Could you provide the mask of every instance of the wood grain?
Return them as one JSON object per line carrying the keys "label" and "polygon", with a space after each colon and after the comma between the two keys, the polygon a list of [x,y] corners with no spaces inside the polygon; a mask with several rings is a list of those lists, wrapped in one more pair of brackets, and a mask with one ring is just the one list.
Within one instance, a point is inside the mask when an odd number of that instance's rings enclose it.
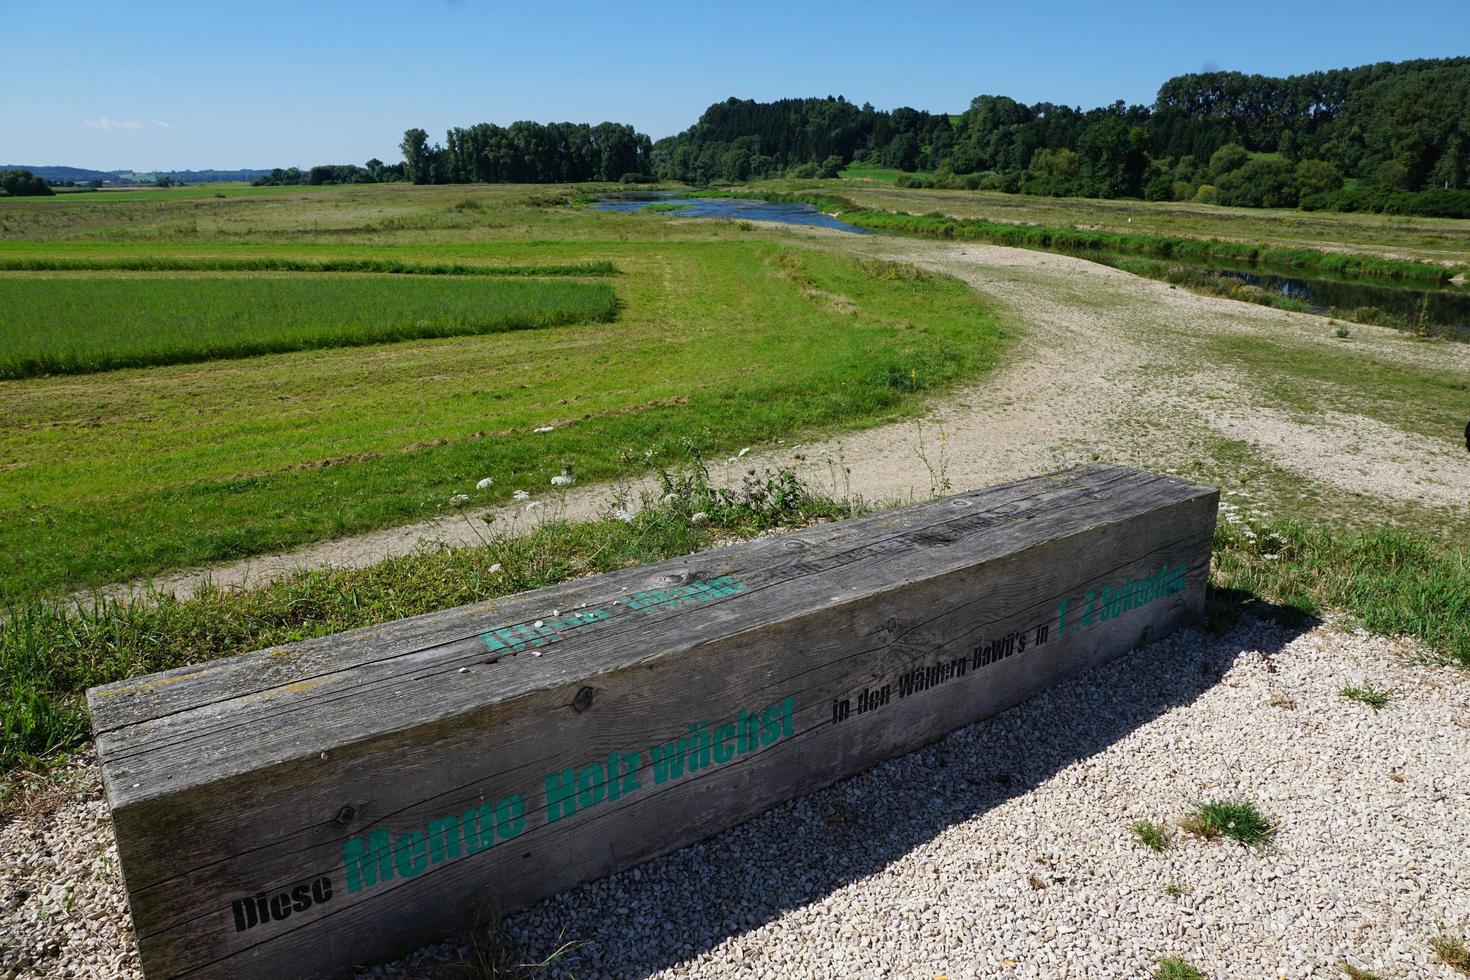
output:
{"label": "wood grain", "polygon": [[491,601],[96,688],[87,694],[145,970],[149,977],[331,976],[443,937],[472,923],[684,845],[1008,707],[1067,676],[1166,634],[1198,614],[1204,598],[1217,492],[1136,470],[1098,465]]}

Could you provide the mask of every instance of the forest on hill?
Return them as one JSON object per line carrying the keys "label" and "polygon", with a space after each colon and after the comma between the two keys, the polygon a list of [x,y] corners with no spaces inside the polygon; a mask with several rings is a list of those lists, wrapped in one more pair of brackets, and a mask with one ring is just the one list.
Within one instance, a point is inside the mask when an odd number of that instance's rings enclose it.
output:
{"label": "forest on hill", "polygon": [[1089,109],[1044,103],[1027,105],[1005,96],[978,95],[961,115],[906,108],[883,110],[837,97],[757,101],[732,99],[710,106],[690,129],[654,143],[630,125],[516,122],[506,128],[486,123],[449,130],[444,144],[431,143],[422,128],[405,133],[400,164],[335,165],[271,172],[260,183],[327,183],[409,180],[419,183],[675,180],[698,185],[779,177],[826,178],[855,163],[902,171],[901,184],[1067,196],[1191,200],[1241,206],[1380,211],[1470,217],[1470,57],[1383,63],[1279,78],[1222,71],[1181,75],[1163,83],[1152,106],[1115,104]]}

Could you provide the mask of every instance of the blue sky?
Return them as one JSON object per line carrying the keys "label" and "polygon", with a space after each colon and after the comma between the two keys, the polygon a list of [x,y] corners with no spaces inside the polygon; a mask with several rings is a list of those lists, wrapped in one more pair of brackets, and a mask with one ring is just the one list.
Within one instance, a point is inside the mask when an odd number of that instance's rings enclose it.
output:
{"label": "blue sky", "polygon": [[0,0],[0,162],[148,169],[263,167],[398,159],[397,142],[404,128],[421,125],[438,141],[449,126],[520,119],[630,122],[656,139],[688,126],[708,104],[732,95],[755,98],[839,94],[879,106],[961,111],[977,93],[1088,106],[1119,100],[1148,103],[1166,77],[1209,67],[1277,75],[1408,58],[1470,55],[1470,0],[1423,0],[1410,4],[1236,0],[1227,3],[1051,2],[828,3],[602,3],[483,0],[401,0],[395,3],[314,0],[135,4]]}

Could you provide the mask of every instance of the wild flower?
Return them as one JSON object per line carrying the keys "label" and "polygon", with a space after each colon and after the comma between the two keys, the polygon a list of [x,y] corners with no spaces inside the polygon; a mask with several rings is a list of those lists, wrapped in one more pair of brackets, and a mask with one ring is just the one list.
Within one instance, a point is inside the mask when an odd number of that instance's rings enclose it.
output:
{"label": "wild flower", "polygon": [[676,502],[680,499],[677,493],[669,492],[662,497],[661,499],[664,504],[671,504]]}
{"label": "wild flower", "polygon": [[534,430],[535,433],[547,433],[555,430],[555,426],[546,425],[544,426],[536,427]]}
{"label": "wild flower", "polygon": [[493,477],[485,477],[477,482],[476,487],[477,490],[483,490],[488,488],[493,485]]}
{"label": "wild flower", "polygon": [[710,516],[705,512],[701,511],[692,515],[689,519],[692,524],[700,525],[708,522]]}
{"label": "wild flower", "polygon": [[740,450],[737,454],[737,458],[746,456],[750,451],[750,447],[745,447]]}
{"label": "wild flower", "polygon": [[625,508],[617,508],[612,511],[613,518],[624,523],[632,523],[634,519],[633,514]]}
{"label": "wild flower", "polygon": [[562,487],[572,485],[575,481],[574,477],[562,473],[552,477],[551,482],[553,486]]}
{"label": "wild flower", "polygon": [[503,564],[496,562],[491,565],[488,570],[490,574],[498,574],[503,571]]}
{"label": "wild flower", "polygon": [[513,499],[519,501],[524,501],[530,499],[530,493],[525,490],[518,490],[513,493]]}
{"label": "wild flower", "polygon": [[459,507],[469,502],[469,496],[462,493],[455,493],[450,499],[450,504],[453,506]]}
{"label": "wild flower", "polygon": [[540,501],[532,501],[526,505],[526,511],[530,511],[535,510],[541,507],[542,505]]}

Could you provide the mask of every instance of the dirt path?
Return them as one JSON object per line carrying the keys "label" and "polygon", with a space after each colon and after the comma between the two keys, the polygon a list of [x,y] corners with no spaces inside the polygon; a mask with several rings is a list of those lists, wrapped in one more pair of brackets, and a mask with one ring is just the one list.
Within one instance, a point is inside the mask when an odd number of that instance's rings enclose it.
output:
{"label": "dirt path", "polygon": [[[1300,356],[1345,349],[1322,318],[1198,295],[1082,260],[1029,250],[786,230],[792,240],[912,263],[961,278],[991,299],[1009,329],[1019,334],[1004,364],[978,384],[950,393],[921,419],[872,428],[804,446],[756,447],[748,456],[711,467],[716,477],[728,481],[751,467],[794,466],[816,485],[878,501],[918,499],[947,489],[958,491],[1102,458],[1217,481],[1268,501],[1277,488],[1254,484],[1216,459],[1221,440],[1230,440],[1290,479],[1294,492],[1306,485],[1349,500],[1358,498],[1441,511],[1453,522],[1470,518],[1470,457],[1455,430],[1438,439],[1370,417],[1342,409],[1342,397],[1317,412],[1283,408],[1265,394],[1271,380],[1211,356],[1205,345],[1214,338],[1241,337]],[[153,588],[186,595],[208,579],[221,586],[255,585],[302,567],[356,567],[426,546],[474,544],[485,534],[485,517],[499,530],[526,527],[549,516],[580,518],[606,507],[614,488],[603,485],[561,491],[530,512],[521,504],[394,528],[154,580]],[[1350,349],[1366,369],[1390,364],[1470,376],[1470,344],[1414,344],[1390,329],[1353,325]],[[112,594],[136,593],[148,583],[131,583]]]}

